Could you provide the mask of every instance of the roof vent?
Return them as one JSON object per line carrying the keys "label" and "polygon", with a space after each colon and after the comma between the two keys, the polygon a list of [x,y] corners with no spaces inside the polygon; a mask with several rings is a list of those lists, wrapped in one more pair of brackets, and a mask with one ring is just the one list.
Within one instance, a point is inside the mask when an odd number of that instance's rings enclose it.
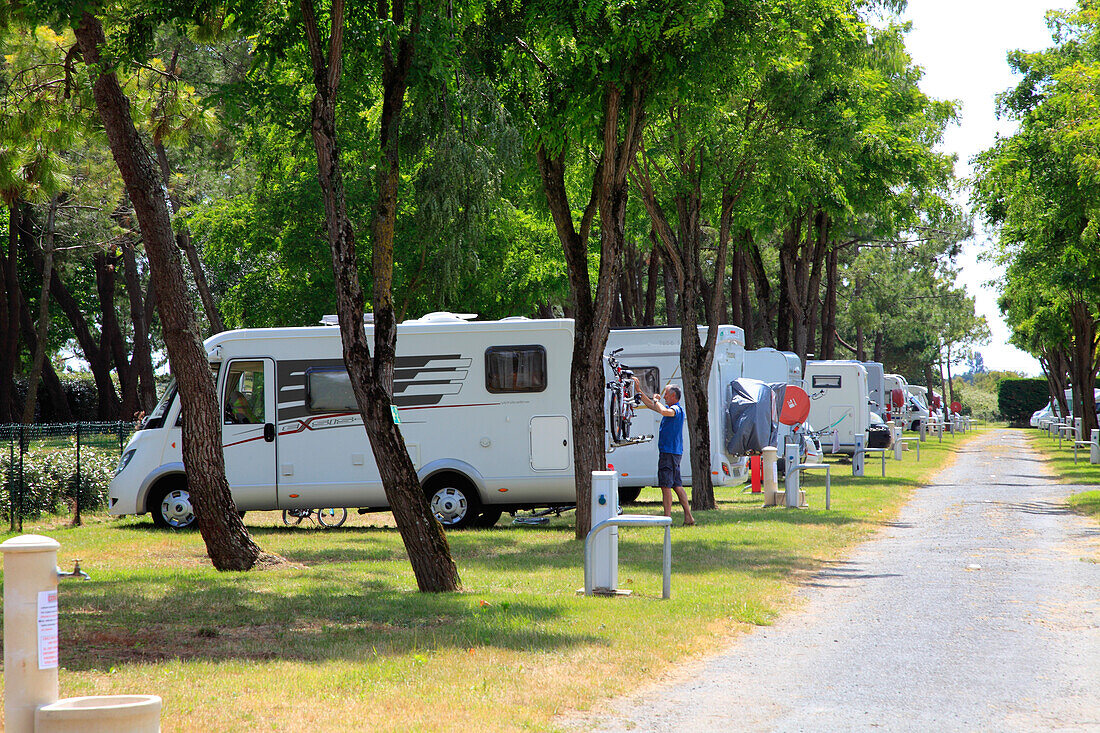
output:
{"label": "roof vent", "polygon": [[403,323],[463,323],[477,318],[477,314],[442,312],[431,312],[419,318],[407,320]]}
{"label": "roof vent", "polygon": [[[333,326],[339,326],[339,319],[337,314],[327,314],[322,316],[319,322],[320,325]],[[374,320],[374,315],[372,312],[364,313],[364,324],[373,324]]]}

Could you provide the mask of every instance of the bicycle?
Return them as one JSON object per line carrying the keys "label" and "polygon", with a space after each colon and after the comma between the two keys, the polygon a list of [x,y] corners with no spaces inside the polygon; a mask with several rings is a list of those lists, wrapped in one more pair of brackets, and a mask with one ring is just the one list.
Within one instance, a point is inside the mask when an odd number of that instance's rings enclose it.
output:
{"label": "bicycle", "polygon": [[605,358],[615,377],[613,381],[609,381],[606,385],[611,394],[609,406],[609,423],[611,438],[611,449],[618,447],[644,442],[651,440],[653,436],[630,437],[631,425],[635,416],[635,407],[641,404],[641,398],[636,392],[633,371],[623,366],[614,356],[624,349],[619,348],[606,355]]}
{"label": "bicycle", "polygon": [[320,509],[296,509],[282,510],[282,521],[288,526],[298,526],[305,518],[314,519],[324,528],[336,528],[343,525],[347,517],[347,508],[322,508]]}

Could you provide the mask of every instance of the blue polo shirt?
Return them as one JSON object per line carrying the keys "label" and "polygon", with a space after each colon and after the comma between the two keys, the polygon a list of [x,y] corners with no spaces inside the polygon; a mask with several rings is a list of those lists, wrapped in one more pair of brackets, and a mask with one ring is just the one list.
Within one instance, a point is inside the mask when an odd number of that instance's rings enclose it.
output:
{"label": "blue polo shirt", "polygon": [[681,403],[678,402],[670,407],[674,412],[674,416],[663,416],[659,427],[658,452],[682,455],[683,451],[683,427],[685,420],[685,414]]}

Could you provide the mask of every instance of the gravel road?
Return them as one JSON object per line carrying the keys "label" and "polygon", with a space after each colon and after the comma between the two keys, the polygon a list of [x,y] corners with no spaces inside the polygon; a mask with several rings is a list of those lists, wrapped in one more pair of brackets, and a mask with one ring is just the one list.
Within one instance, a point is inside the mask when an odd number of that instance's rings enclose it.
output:
{"label": "gravel road", "polygon": [[809,579],[801,591],[803,606],[771,626],[737,638],[714,655],[673,670],[665,681],[609,703],[581,718],[559,721],[567,727],[598,730],[899,731],[1100,731],[1100,531],[1094,522],[1067,511],[1063,499],[1075,489],[1054,483],[1021,431],[999,430],[978,437],[961,450],[957,461],[917,492],[896,521],[871,540]]}

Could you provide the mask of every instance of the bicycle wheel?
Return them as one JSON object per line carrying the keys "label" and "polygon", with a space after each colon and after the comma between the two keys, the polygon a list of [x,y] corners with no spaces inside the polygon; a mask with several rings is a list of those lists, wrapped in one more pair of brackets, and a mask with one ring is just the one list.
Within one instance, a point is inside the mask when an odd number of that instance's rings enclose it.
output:
{"label": "bicycle wheel", "polygon": [[612,442],[617,444],[627,438],[629,426],[624,424],[623,406],[622,395],[618,392],[613,392],[611,398],[609,408],[609,424]]}
{"label": "bicycle wheel", "polygon": [[347,508],[323,508],[317,510],[317,517],[320,524],[325,527],[331,528],[340,527],[346,521],[347,515]]}
{"label": "bicycle wheel", "polygon": [[300,524],[303,518],[303,514],[299,513],[298,510],[282,510],[282,520],[286,526],[295,526]]}

